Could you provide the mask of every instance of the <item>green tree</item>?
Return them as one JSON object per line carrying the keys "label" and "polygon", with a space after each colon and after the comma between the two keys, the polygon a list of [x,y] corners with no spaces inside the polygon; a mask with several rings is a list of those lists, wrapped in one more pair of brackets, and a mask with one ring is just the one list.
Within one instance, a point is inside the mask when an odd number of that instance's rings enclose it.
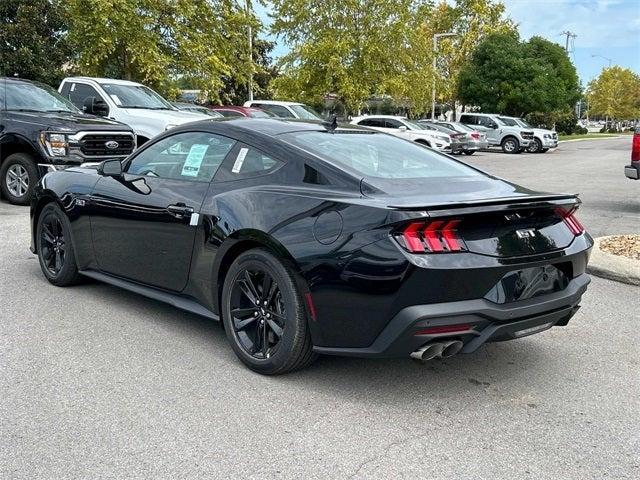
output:
{"label": "green tree", "polygon": [[135,80],[152,86],[170,96],[176,93],[177,79],[186,75],[208,98],[217,99],[226,78],[246,79],[250,68],[247,44],[247,25],[260,26],[255,16],[246,12],[243,4],[230,0],[66,0],[70,26],[69,37],[77,54],[76,65],[82,74],[94,76],[109,76]]}
{"label": "green tree", "polygon": [[63,70],[68,60],[70,51],[66,39],[66,27],[59,0],[0,0],[0,75],[12,76],[16,75],[23,78],[40,81],[56,87],[64,75]]}
{"label": "green tree", "polygon": [[424,19],[420,34],[422,41],[427,43],[423,47],[425,61],[431,61],[432,49],[432,38],[434,34],[447,32],[456,33],[454,37],[444,38],[439,41],[437,55],[438,60],[436,76],[437,84],[437,102],[454,104],[457,97],[457,87],[459,75],[462,69],[470,60],[473,53],[479,44],[489,35],[498,33],[507,34],[514,34],[518,31],[514,22],[505,16],[505,6],[501,1],[491,0],[455,0],[455,3],[442,1],[433,7],[426,5],[422,7],[419,16]]}
{"label": "green tree", "polygon": [[401,94],[406,91],[404,85],[409,81],[416,81],[416,70],[412,67],[411,50],[409,46],[410,33],[417,28],[417,7],[426,2],[407,0],[273,0],[272,31],[292,48],[281,60],[283,75],[274,82],[274,89],[277,97],[302,99],[311,103],[318,102],[328,93],[336,94],[351,112],[360,109],[367,98],[391,89]]}
{"label": "green tree", "polygon": [[616,66],[602,70],[599,76],[588,84],[587,95],[590,115],[598,115],[608,117],[612,119],[634,119],[640,117],[640,76],[629,69]]}
{"label": "green tree", "polygon": [[580,88],[575,68],[561,47],[539,37],[533,37],[529,42],[520,42],[516,33],[510,34],[492,34],[479,44],[467,65],[462,68],[458,80],[458,96],[465,104],[480,107],[481,110],[521,116],[534,111],[544,113],[571,108],[580,97]]}

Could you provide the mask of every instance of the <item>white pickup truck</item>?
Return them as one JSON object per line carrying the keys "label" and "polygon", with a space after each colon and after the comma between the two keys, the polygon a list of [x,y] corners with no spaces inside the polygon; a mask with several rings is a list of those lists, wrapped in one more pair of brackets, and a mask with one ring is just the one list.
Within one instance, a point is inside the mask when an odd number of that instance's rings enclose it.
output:
{"label": "white pickup truck", "polygon": [[181,124],[202,120],[210,120],[212,116],[179,110],[161,96],[151,89],[141,84],[129,81],[104,78],[84,77],[70,77],[63,80],[58,89],[59,93],[70,101],[85,113],[102,116],[121,122],[130,126],[135,133],[138,146],[155,136],[171,128]]}

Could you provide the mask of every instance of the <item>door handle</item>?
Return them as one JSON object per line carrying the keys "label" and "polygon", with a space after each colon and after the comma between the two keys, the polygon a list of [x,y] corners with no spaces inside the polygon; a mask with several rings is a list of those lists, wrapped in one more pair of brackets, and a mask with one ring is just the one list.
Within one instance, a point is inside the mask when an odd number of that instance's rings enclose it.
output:
{"label": "door handle", "polygon": [[173,215],[177,217],[183,217],[191,215],[194,211],[194,209],[182,203],[173,204],[166,207],[167,211]]}

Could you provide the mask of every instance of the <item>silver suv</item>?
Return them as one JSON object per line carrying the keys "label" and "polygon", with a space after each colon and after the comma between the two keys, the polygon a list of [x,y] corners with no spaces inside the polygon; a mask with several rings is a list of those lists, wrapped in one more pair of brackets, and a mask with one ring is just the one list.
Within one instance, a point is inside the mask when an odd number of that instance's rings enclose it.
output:
{"label": "silver suv", "polygon": [[534,142],[534,132],[530,129],[522,127],[512,120],[496,114],[470,113],[463,113],[460,118],[459,122],[486,133],[489,146],[500,146],[505,153],[520,153],[528,148]]}

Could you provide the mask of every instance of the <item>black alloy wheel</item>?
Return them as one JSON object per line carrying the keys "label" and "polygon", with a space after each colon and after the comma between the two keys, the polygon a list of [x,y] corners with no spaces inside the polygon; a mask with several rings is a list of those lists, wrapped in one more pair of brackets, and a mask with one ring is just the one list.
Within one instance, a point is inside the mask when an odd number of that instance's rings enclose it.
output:
{"label": "black alloy wheel", "polygon": [[56,204],[50,203],[44,207],[38,219],[36,235],[38,258],[42,271],[49,282],[58,286],[65,286],[77,283],[80,277],[76,263],[67,218]]}
{"label": "black alloy wheel", "polygon": [[222,295],[222,316],[227,337],[235,353],[242,362],[256,372],[269,375],[281,374],[309,366],[316,357],[312,347],[304,299],[300,286],[304,282],[288,263],[278,258],[266,249],[256,248],[243,253],[234,260],[225,277]]}
{"label": "black alloy wheel", "polygon": [[231,313],[234,333],[245,352],[257,359],[268,359],[277,349],[286,327],[286,314],[280,289],[269,272],[258,269],[243,269],[240,275],[235,279],[231,295]]}

